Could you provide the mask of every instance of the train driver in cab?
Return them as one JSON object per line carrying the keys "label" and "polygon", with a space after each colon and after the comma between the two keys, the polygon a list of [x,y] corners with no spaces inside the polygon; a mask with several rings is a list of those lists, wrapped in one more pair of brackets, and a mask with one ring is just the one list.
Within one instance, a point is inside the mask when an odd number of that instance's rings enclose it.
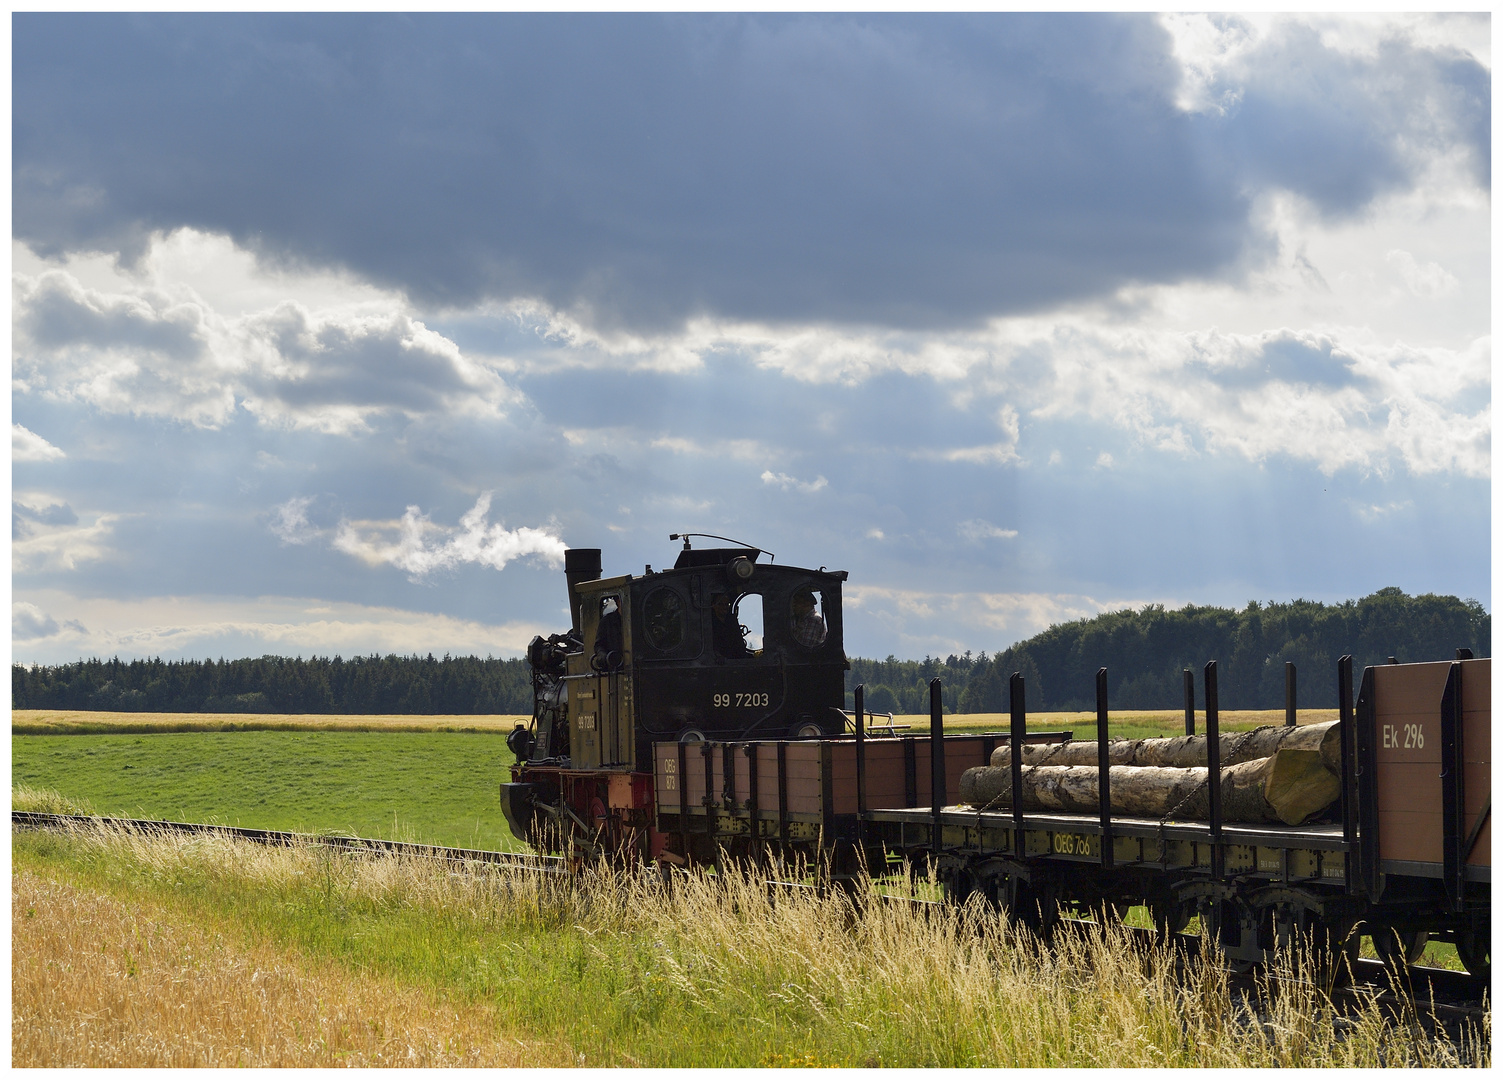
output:
{"label": "train driver in cab", "polygon": [[825,641],[827,631],[824,620],[817,610],[817,604],[812,590],[806,587],[794,592],[791,602],[791,610],[790,629],[792,636],[797,643],[808,648],[816,648]]}
{"label": "train driver in cab", "polygon": [[736,617],[732,610],[730,597],[724,592],[714,594],[711,599],[712,633],[713,646],[716,654],[723,658],[745,658],[751,655],[747,648],[742,630]]}

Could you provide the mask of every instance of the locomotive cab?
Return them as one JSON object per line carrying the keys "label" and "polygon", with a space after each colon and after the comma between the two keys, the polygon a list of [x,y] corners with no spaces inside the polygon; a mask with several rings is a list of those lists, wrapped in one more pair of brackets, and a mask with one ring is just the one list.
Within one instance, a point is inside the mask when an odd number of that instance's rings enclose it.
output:
{"label": "locomotive cab", "polygon": [[837,733],[843,729],[844,672],[840,588],[847,574],[759,562],[763,552],[751,546],[692,550],[686,546],[670,571],[579,580],[580,569],[600,566],[594,549],[571,550],[575,575],[567,580],[577,628],[569,634],[536,639],[529,650],[535,685],[534,729],[523,759],[569,768],[650,771],[651,743],[670,739],[795,738]]}

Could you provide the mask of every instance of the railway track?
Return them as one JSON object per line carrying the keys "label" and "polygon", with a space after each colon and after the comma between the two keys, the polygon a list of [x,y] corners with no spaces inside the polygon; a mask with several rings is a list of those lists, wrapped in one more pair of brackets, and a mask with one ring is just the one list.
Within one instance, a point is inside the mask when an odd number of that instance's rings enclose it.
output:
{"label": "railway track", "polygon": [[145,819],[131,819],[12,811],[12,828],[35,829],[62,829],[88,827],[104,827],[145,834],[214,834],[272,846],[323,846],[346,852],[400,855],[460,863],[482,863],[504,867],[562,873],[568,869],[564,857],[446,847],[330,834],[313,834]]}
{"label": "railway track", "polygon": [[[343,852],[397,855],[464,864],[478,864],[564,875],[569,870],[565,857],[446,847],[340,835],[302,833],[195,823],[12,811],[12,829],[69,829],[106,827],[146,835],[179,834],[213,834],[271,846],[323,846]],[[1391,1013],[1429,1018],[1451,1030],[1482,1019],[1487,1010],[1488,985],[1463,972],[1418,965],[1409,967],[1397,984],[1381,961],[1359,959],[1351,986],[1337,989],[1332,996],[1336,1004],[1373,1002]],[[769,880],[768,889],[813,892],[814,886],[802,883]],[[937,901],[883,894],[885,901],[939,908]],[[1178,941],[1188,956],[1199,952],[1199,936],[1181,934]],[[1234,974],[1233,984],[1249,993],[1255,986],[1255,976]],[[1085,926],[1088,921],[1066,917],[1063,922]],[[1129,927],[1134,933],[1152,937],[1152,931]]]}

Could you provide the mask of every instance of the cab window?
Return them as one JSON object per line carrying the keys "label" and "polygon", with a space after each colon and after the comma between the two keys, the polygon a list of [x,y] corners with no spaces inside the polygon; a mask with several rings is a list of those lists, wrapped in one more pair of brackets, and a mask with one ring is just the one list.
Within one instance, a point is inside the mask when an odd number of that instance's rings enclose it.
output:
{"label": "cab window", "polygon": [[716,656],[723,659],[738,659],[758,654],[762,648],[764,633],[762,597],[755,593],[744,593],[734,597],[728,592],[721,591],[710,594],[712,640]]}
{"label": "cab window", "polygon": [[594,650],[591,659],[591,667],[597,671],[614,671],[619,669],[625,660],[624,651],[625,642],[621,616],[619,598],[615,596],[606,596],[599,599],[599,613],[596,629]]}
{"label": "cab window", "polygon": [[665,586],[652,591],[644,601],[642,611],[644,634],[649,647],[659,652],[668,653],[678,650],[684,643],[687,623],[685,602],[681,596],[671,588]]}
{"label": "cab window", "polygon": [[745,635],[746,646],[752,653],[760,653],[763,648],[765,627],[762,596],[756,593],[744,593],[736,604],[736,617]]}
{"label": "cab window", "polygon": [[797,645],[810,649],[817,648],[825,643],[828,632],[822,591],[804,586],[793,593],[789,603],[788,623],[790,636]]}

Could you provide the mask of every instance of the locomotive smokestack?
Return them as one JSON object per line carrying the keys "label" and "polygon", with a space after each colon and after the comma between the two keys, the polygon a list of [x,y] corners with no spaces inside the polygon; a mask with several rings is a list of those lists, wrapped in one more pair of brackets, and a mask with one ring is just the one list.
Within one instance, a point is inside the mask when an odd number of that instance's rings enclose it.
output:
{"label": "locomotive smokestack", "polygon": [[600,579],[601,573],[601,549],[567,549],[564,554],[565,572],[573,629],[576,635],[580,632],[580,601],[576,585],[581,582]]}

